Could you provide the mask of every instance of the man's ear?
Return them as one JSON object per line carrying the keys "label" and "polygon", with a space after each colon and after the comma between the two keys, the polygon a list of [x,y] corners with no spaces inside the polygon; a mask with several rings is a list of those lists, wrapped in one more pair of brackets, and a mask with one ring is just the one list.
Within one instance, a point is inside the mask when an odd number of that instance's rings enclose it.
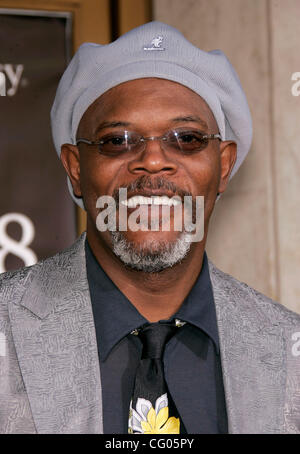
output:
{"label": "man's ear", "polygon": [[74,194],[79,197],[83,196],[81,195],[80,179],[80,159],[78,147],[74,145],[66,143],[61,146],[61,153],[60,158],[63,165],[68,175],[72,185]]}
{"label": "man's ear", "polygon": [[218,191],[218,193],[223,193],[227,186],[231,172],[236,161],[237,155],[237,144],[232,141],[222,141],[220,145],[221,163],[221,168],[220,181]]}

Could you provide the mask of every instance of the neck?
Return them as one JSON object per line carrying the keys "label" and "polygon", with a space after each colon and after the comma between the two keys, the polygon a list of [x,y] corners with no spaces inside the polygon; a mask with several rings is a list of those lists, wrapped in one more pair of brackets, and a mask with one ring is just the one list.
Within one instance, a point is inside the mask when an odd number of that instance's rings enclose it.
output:
{"label": "neck", "polygon": [[110,248],[100,237],[98,232],[94,232],[88,228],[87,231],[87,239],[95,257],[102,268],[114,283],[136,308],[148,321],[153,322],[169,318],[176,313],[193,286],[201,270],[206,239],[206,234],[202,242],[196,243],[192,243],[191,248],[188,254],[181,263],[157,273],[150,273],[133,270],[127,267],[115,256]]}

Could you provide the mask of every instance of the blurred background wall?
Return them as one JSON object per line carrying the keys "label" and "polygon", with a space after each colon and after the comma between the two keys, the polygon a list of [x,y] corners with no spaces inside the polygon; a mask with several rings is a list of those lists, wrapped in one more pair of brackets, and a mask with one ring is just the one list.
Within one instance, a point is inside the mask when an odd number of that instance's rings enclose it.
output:
{"label": "blurred background wall", "polygon": [[[222,49],[235,67],[247,96],[253,117],[254,137],[251,151],[238,173],[231,182],[226,192],[217,203],[211,222],[207,249],[209,257],[218,267],[285,305],[291,309],[300,313],[300,279],[299,275],[300,253],[300,150],[299,126],[300,118],[300,97],[294,95],[298,92],[293,87],[292,75],[300,70],[299,36],[300,10],[300,0],[85,0],[51,0],[46,2],[41,0],[16,0],[6,1],[0,0],[0,7],[37,9],[72,12],[73,18],[73,52],[82,42],[92,41],[104,44],[133,28],[152,19],[164,22],[177,28],[194,44],[204,50]],[[77,211],[78,234],[85,228],[85,217],[83,212]]]}
{"label": "blurred background wall", "polygon": [[292,95],[292,74],[300,70],[299,36],[300,16],[300,1],[294,0],[154,0],[153,17],[176,27],[195,45],[205,50],[222,49],[235,67],[247,96],[253,117],[254,137],[250,153],[224,195],[218,202],[211,223],[207,250],[211,259],[222,269],[292,309],[300,313],[300,280],[299,276],[300,254],[300,98]]}

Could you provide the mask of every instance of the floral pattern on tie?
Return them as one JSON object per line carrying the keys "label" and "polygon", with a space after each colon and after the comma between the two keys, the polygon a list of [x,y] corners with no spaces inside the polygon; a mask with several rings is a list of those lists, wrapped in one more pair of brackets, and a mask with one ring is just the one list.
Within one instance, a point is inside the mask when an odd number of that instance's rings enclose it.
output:
{"label": "floral pattern on tie", "polygon": [[179,418],[173,417],[169,417],[168,399],[166,394],[164,394],[156,400],[155,409],[153,407],[151,401],[141,398],[137,398],[136,409],[133,409],[132,402],[130,403],[129,422],[129,426],[128,433],[153,434],[180,434],[180,422]]}

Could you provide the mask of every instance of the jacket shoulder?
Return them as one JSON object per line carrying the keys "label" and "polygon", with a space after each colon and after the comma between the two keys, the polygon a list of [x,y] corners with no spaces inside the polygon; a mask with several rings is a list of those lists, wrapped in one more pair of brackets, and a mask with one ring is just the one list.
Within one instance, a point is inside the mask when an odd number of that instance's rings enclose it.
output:
{"label": "jacket shoulder", "polygon": [[47,276],[55,278],[60,271],[59,270],[66,268],[71,257],[77,254],[84,249],[83,246],[85,238],[85,232],[69,247],[52,256],[38,262],[31,266],[21,268],[17,270],[5,272],[0,274],[0,309],[6,307],[8,302],[20,299],[25,290],[28,288],[31,283],[33,278],[38,274],[41,276]]}
{"label": "jacket shoulder", "polygon": [[25,267],[14,271],[10,271],[6,272],[0,274],[0,307],[8,301],[12,299],[17,297],[18,290],[23,291],[25,287],[26,283],[26,279],[28,276],[31,270],[34,265],[29,267]]}
{"label": "jacket shoulder", "polygon": [[219,292],[223,292],[225,296],[240,305],[246,310],[255,310],[265,317],[267,317],[272,324],[289,325],[300,326],[300,314],[293,311],[276,301],[253,288],[247,284],[224,272],[217,268],[213,263],[209,261],[210,276],[212,281],[213,287],[217,288]]}

